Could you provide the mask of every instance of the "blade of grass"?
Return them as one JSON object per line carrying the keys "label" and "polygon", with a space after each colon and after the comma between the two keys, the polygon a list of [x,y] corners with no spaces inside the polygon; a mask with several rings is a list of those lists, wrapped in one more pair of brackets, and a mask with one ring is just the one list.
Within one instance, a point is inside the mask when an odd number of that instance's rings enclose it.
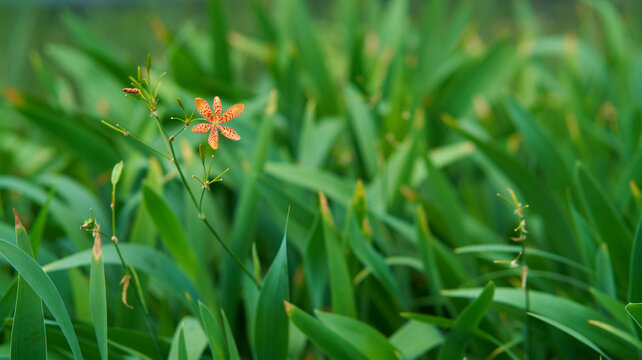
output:
{"label": "blade of grass", "polygon": [[91,261],[90,270],[89,299],[92,318],[101,359],[108,359],[107,328],[107,314],[106,291],[104,267],[102,257],[102,247],[100,234],[96,232],[94,238],[94,244]]}
{"label": "blade of grass", "polygon": [[350,343],[369,359],[374,360],[387,360],[397,358],[396,354],[398,350],[379,332],[369,325],[353,318],[337,314],[315,311],[315,313],[323,325],[345,339],[349,339]]}
{"label": "blade of grass", "polygon": [[417,358],[423,355],[427,352],[443,343],[444,338],[440,331],[435,326],[418,321],[410,320],[392,334],[389,339],[391,344],[397,348],[402,353],[404,357],[411,359]]}
{"label": "blade of grass", "polygon": [[595,178],[587,171],[583,165],[577,164],[575,176],[576,182],[585,208],[590,218],[601,238],[607,244],[618,288],[625,289],[629,283],[628,279],[630,266],[630,261],[632,246],[632,236],[603,189],[599,186]]}
{"label": "blade of grass", "polygon": [[[10,341],[11,351],[11,357],[18,359],[46,359],[46,342],[43,309],[41,299],[29,284],[22,276],[18,275],[17,291],[16,302]],[[15,221],[16,241],[18,248],[23,251],[26,257],[33,258],[33,254],[30,241],[25,228],[22,224],[15,209],[14,208]]]}
{"label": "blade of grass", "polygon": [[222,310],[221,313],[224,328],[225,336],[227,340],[227,346],[229,354],[229,360],[241,360],[233,334],[230,325],[224,312]]}
{"label": "blade of grass", "polygon": [[173,338],[168,358],[170,360],[178,360],[182,358],[189,360],[193,360],[200,359],[203,352],[207,345],[208,340],[198,320],[193,317],[184,317],[177,327]]}
{"label": "blade of grass", "polygon": [[[588,323],[588,318],[613,325],[611,318],[592,308],[574,301],[538,291],[529,290],[531,312],[546,318],[552,319],[588,339],[594,343],[600,348],[617,358],[632,358],[637,357],[637,351],[631,345],[619,338],[603,332]],[[519,310],[518,314],[521,318],[524,304],[524,294],[522,289],[516,288],[499,288],[495,290],[494,302],[510,306]],[[460,298],[475,298],[480,294],[481,288],[468,289],[446,290],[441,292],[445,296]]]}
{"label": "blade of grass", "polygon": [[596,344],[586,337],[579,332],[558,322],[554,320],[541,315],[536,314],[532,313],[528,313],[528,315],[547,323],[553,326],[566,333],[583,343],[589,347],[594,350],[602,356],[607,359],[612,359],[605,353],[599,348]]}
{"label": "blade of grass", "polygon": [[284,309],[280,305],[285,301],[289,300],[289,280],[287,254],[287,218],[281,245],[264,279],[256,308],[254,331],[255,351],[258,360],[286,359],[288,355],[288,341],[289,337],[287,316]]}
{"label": "blade of grass", "polygon": [[47,306],[49,310],[58,322],[67,340],[75,359],[82,359],[82,353],[68,313],[60,294],[51,280],[37,263],[24,252],[14,245],[4,240],[0,239],[0,253],[17,271],[42,300]]}
{"label": "blade of grass", "polygon": [[199,306],[202,324],[209,341],[211,351],[216,359],[227,360],[228,356],[227,348],[225,343],[226,341],[222,331],[218,322],[209,308],[203,303],[199,301]]}
{"label": "blade of grass", "polygon": [[353,345],[350,341],[331,330],[320,321],[301,310],[297,307],[285,301],[285,306],[286,312],[291,322],[316,345],[328,355],[332,358],[351,360],[363,360],[368,359],[364,354]]}
{"label": "blade of grass", "polygon": [[328,203],[327,198],[321,193],[319,193],[319,198],[325,247],[327,255],[333,312],[351,317],[356,317],[356,309],[354,297],[354,292],[343,245],[338,238]]}
{"label": "blade of grass", "polygon": [[484,289],[476,299],[464,309],[455,322],[451,331],[446,337],[445,341],[439,353],[438,359],[459,359],[463,355],[470,337],[474,331],[478,326],[493,300],[495,287],[493,282],[489,282]]}

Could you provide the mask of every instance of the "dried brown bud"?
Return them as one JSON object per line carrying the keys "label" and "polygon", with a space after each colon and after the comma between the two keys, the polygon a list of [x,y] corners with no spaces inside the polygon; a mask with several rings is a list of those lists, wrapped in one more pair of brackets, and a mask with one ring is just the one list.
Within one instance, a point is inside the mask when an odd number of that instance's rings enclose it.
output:
{"label": "dried brown bud", "polygon": [[137,88],[123,88],[122,91],[126,93],[133,94],[137,94],[139,93],[139,89]]}
{"label": "dried brown bud", "polygon": [[123,285],[122,297],[122,301],[125,306],[133,310],[133,306],[129,305],[127,301],[127,290],[130,284],[131,276],[128,274],[121,279],[120,284]]}

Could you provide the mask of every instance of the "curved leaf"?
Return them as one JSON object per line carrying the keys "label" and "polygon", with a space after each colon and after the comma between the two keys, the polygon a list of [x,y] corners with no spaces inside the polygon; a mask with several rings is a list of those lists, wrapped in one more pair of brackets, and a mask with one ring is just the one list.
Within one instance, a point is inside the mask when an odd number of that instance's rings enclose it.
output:
{"label": "curved leaf", "polygon": [[467,306],[459,316],[441,348],[438,359],[457,359],[461,358],[465,350],[470,337],[481,321],[493,299],[495,287],[493,282],[489,282],[477,298],[477,299]]}
{"label": "curved leaf", "polygon": [[256,310],[254,329],[255,349],[257,359],[286,359],[288,354],[288,320],[285,311],[281,306],[284,300],[289,300],[289,285],[287,251],[287,219],[286,221],[285,230],[280,248],[264,279],[261,289]]}
{"label": "curved leaf", "polygon": [[31,287],[47,306],[49,310],[58,322],[67,340],[75,359],[82,359],[82,353],[68,313],[61,297],[52,281],[38,264],[23,251],[14,245],[4,240],[0,239],[0,253],[18,272]]}

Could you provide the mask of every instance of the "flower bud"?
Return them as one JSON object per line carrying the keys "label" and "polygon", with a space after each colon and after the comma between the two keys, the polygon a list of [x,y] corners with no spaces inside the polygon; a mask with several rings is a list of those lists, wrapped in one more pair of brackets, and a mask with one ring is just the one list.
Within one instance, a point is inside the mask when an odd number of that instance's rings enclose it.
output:
{"label": "flower bud", "polygon": [[121,176],[123,167],[123,162],[122,160],[116,164],[113,169],[111,175],[111,182],[114,187],[118,182]]}
{"label": "flower bud", "polygon": [[176,99],[179,105],[182,109],[184,109],[184,105],[182,101],[179,97],[176,97]]}
{"label": "flower bud", "polygon": [[142,74],[140,66],[138,66],[137,71],[137,78],[139,83],[142,82]]}
{"label": "flower bud", "polygon": [[129,94],[137,94],[139,93],[139,89],[137,88],[123,88],[122,91]]}
{"label": "flower bud", "polygon": [[201,144],[199,144],[199,153],[200,159],[204,167],[204,156],[203,145]]}
{"label": "flower bud", "polygon": [[146,64],[147,71],[149,71],[151,67],[151,54],[149,53],[148,52]]}

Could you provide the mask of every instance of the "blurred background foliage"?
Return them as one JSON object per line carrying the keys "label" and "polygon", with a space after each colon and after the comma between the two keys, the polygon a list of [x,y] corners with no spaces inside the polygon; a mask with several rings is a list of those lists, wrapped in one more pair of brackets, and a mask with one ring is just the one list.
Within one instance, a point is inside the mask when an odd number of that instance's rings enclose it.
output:
{"label": "blurred background foliage", "polygon": [[[71,317],[85,357],[100,357],[89,307],[90,236],[77,229],[92,210],[105,229],[110,222],[110,170],[123,159],[125,168],[117,194],[117,234],[133,266],[139,269],[163,357],[178,358],[263,358],[452,358],[466,354],[470,359],[497,358],[637,358],[642,345],[633,304],[642,302],[640,231],[642,168],[642,104],[641,3],[634,1],[383,1],[211,0],[204,2],[101,2],[5,1],[0,3],[0,85],[0,238],[15,243],[11,208],[16,208],[39,251],[37,260],[49,273]],[[191,111],[193,98],[221,96],[225,108],[242,101],[246,111],[231,124],[243,139],[237,143],[223,139],[215,156],[213,173],[231,169],[206,195],[203,210],[225,242],[258,273],[264,287],[258,291],[221,250],[197,216],[170,163],[101,124],[101,120],[120,125],[159,149],[165,148],[147,111],[124,97],[121,90],[151,52],[153,77],[167,71],[160,92],[159,114],[170,135],[183,125],[169,117],[183,115],[174,98],[180,97]],[[112,247],[105,250],[110,357],[157,357],[140,310],[124,307],[118,283],[123,274]],[[519,221],[512,208],[495,195],[513,188],[526,209],[530,315],[525,315],[520,269],[493,261],[514,259],[522,248],[510,240]],[[3,354],[8,354],[12,327],[14,270],[5,262],[0,277]],[[187,176],[201,174],[197,148],[206,138],[184,131],[175,142]],[[48,354],[53,358],[70,358],[68,338],[47,319]],[[268,111],[271,93],[279,96],[275,114]],[[289,207],[286,251],[280,252]],[[284,318],[283,297],[293,304]]]}

